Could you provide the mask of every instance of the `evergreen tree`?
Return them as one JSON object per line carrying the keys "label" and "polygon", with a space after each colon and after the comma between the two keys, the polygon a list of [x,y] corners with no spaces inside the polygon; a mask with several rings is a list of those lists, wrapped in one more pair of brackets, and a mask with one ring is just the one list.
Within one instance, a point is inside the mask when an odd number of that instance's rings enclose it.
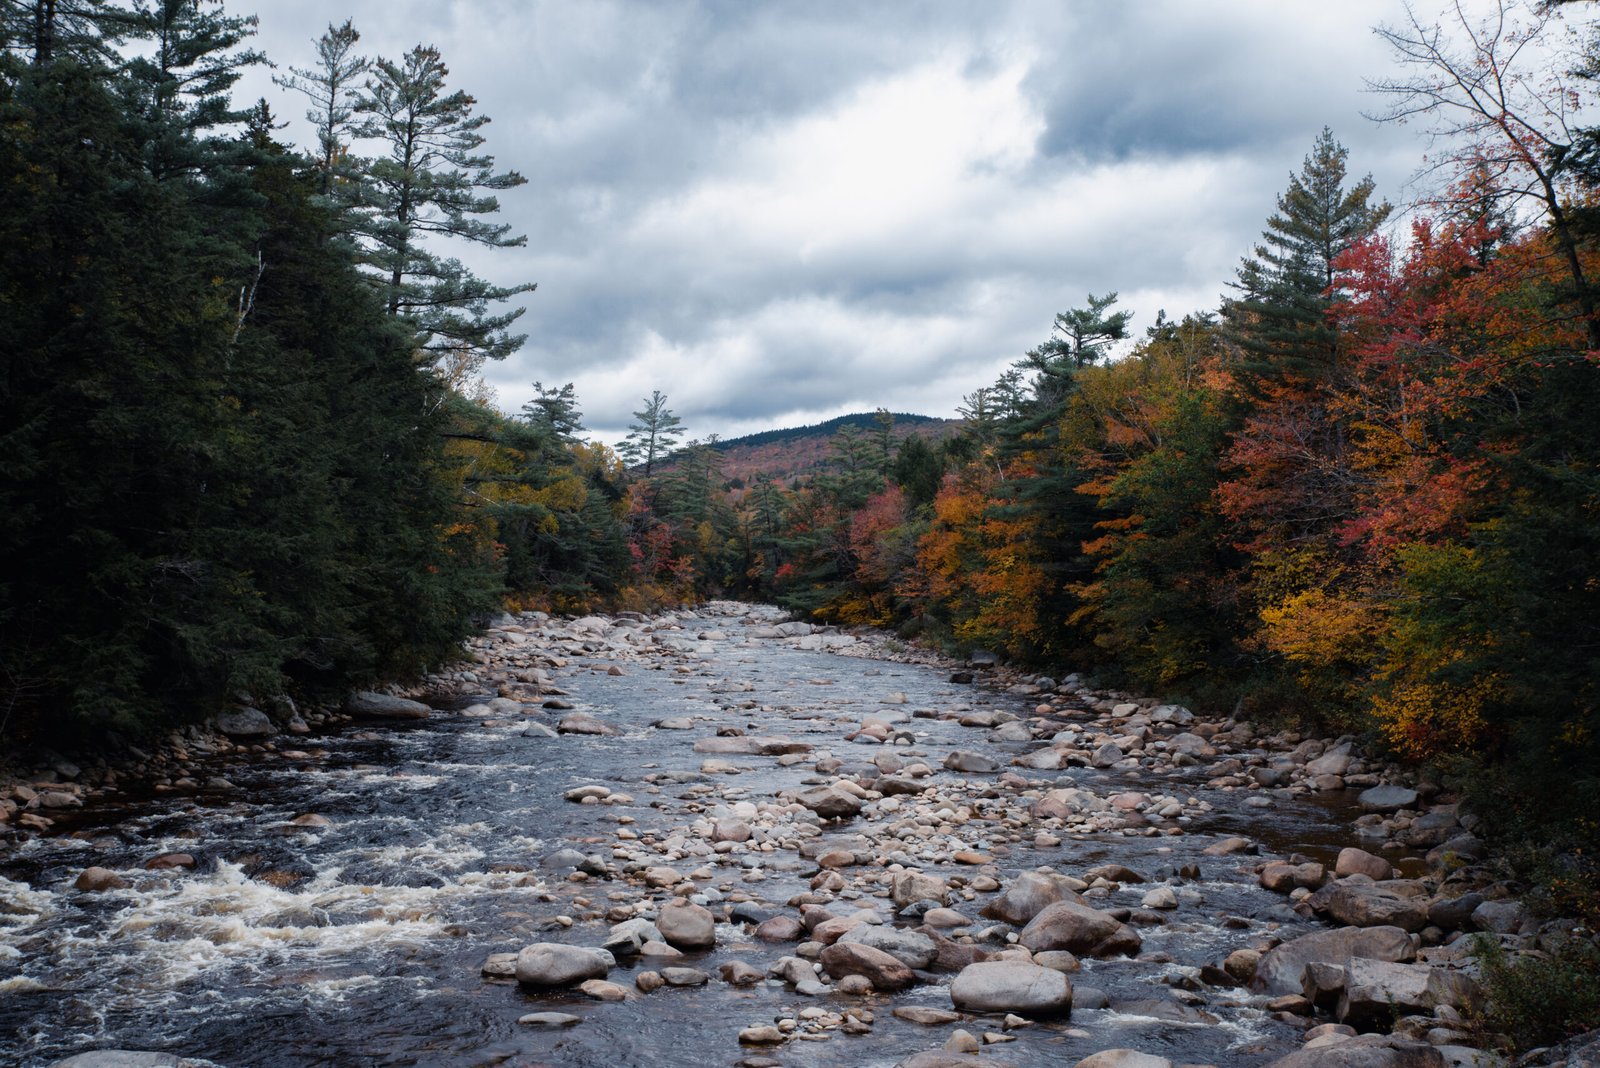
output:
{"label": "evergreen tree", "polygon": [[1298,175],[1291,175],[1289,189],[1277,199],[1277,212],[1269,218],[1259,246],[1241,264],[1235,286],[1240,296],[1224,302],[1223,311],[1232,338],[1245,354],[1244,370],[1253,374],[1317,376],[1329,372],[1337,356],[1336,338],[1327,320],[1337,258],[1380,225],[1392,210],[1386,202],[1373,204],[1374,183],[1370,176],[1345,189],[1347,151],[1324,127]]}
{"label": "evergreen tree", "polygon": [[636,421],[631,424],[626,439],[617,445],[617,452],[629,465],[642,466],[644,477],[649,478],[657,461],[671,452],[677,441],[685,432],[679,417],[666,408],[666,397],[660,390],[653,390],[651,396],[644,399],[644,408],[633,413]]}
{"label": "evergreen tree", "polygon": [[564,446],[576,443],[579,434],[585,429],[582,423],[583,414],[578,408],[573,384],[569,382],[560,387],[546,388],[537,380],[533,385],[536,397],[522,407],[522,417],[524,421],[547,432],[553,440]]}
{"label": "evergreen tree", "polygon": [[430,240],[459,240],[492,247],[521,247],[527,238],[510,234],[510,225],[485,221],[500,208],[493,192],[526,184],[517,172],[494,173],[494,157],[481,153],[488,116],[473,115],[474,98],[462,91],[445,92],[448,69],[436,48],[418,45],[399,62],[377,59],[356,108],[364,117],[359,135],[380,141],[388,152],[365,167],[356,228],[362,239],[365,262],[373,271],[389,312],[407,319],[417,333],[417,346],[434,360],[448,350],[466,348],[481,358],[504,358],[525,340],[506,331],[525,309],[493,313],[490,306],[535,289],[531,282],[501,288],[476,277],[455,259],[443,258],[427,246]]}
{"label": "evergreen tree", "polygon": [[289,76],[274,78],[275,83],[305,95],[311,104],[305,115],[317,131],[318,145],[317,163],[321,194],[331,196],[339,179],[349,179],[353,173],[347,162],[356,129],[355,110],[358,81],[371,67],[370,60],[354,53],[360,35],[348,18],[341,26],[330,26],[316,42],[317,62],[314,68],[291,67]]}

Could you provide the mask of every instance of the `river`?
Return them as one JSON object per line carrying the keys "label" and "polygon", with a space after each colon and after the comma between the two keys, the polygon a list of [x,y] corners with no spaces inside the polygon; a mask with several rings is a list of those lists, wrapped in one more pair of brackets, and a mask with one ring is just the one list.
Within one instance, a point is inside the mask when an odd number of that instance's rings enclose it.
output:
{"label": "river", "polygon": [[[618,736],[543,735],[521,718],[442,712],[418,723],[358,724],[307,738],[278,738],[275,757],[213,762],[197,778],[224,776],[232,788],[124,796],[74,812],[53,831],[0,854],[0,1062],[33,1066],[99,1047],[167,1051],[229,1065],[710,1065],[761,1064],[886,1066],[941,1043],[956,1026],[1009,1039],[984,1050],[986,1064],[1065,1065],[1102,1048],[1128,1046],[1190,1064],[1257,1065],[1298,1047],[1300,1029],[1266,1011],[1264,997],[1200,982],[1199,969],[1267,936],[1285,937],[1311,927],[1248,874],[1255,857],[1204,855],[1219,836],[1244,833],[1271,850],[1319,855],[1349,838],[1347,813],[1304,798],[1276,795],[1267,809],[1243,803],[1261,792],[1208,790],[1203,766],[1158,777],[1143,769],[1025,772],[1034,781],[1082,786],[1101,795],[1158,789],[1183,801],[1170,833],[1109,831],[1038,846],[1031,830],[976,818],[953,833],[992,860],[978,870],[927,854],[899,857],[943,876],[992,871],[1001,882],[1042,864],[1072,875],[1112,862],[1177,889],[1180,907],[1139,927],[1144,949],[1136,959],[1086,960],[1074,984],[1104,992],[1111,1006],[1004,1031],[998,1016],[929,1027],[891,1016],[902,1005],[951,1008],[947,975],[897,995],[803,997],[776,980],[740,989],[718,981],[605,1003],[571,992],[535,993],[479,975],[486,956],[543,940],[598,946],[610,927],[603,913],[644,898],[638,880],[571,879],[541,862],[565,846],[611,861],[614,848],[676,847],[680,871],[711,865],[697,896],[718,912],[738,901],[748,914],[794,914],[785,902],[808,889],[816,862],[784,849],[709,851],[693,829],[708,817],[738,815],[814,780],[819,751],[842,759],[841,775],[864,767],[882,747],[842,740],[865,717],[884,712],[914,738],[894,755],[938,767],[955,748],[1008,760],[1029,745],[998,740],[949,714],[978,708],[1030,716],[1037,697],[952,682],[949,668],[810,649],[770,637],[771,614],[726,607],[644,625],[628,644],[568,643],[555,676],[570,705],[622,729]],[[738,1030],[808,1008],[870,1010],[867,1034],[823,1030],[770,1050],[739,1045]],[[785,736],[817,747],[803,760],[727,756],[734,773],[707,771],[693,744],[721,727]],[[796,947],[753,941],[748,924],[719,922],[717,948],[681,961],[711,973],[733,959],[764,969]],[[859,818],[827,825],[821,839],[849,849],[900,848],[879,838],[882,823]],[[97,893],[73,890],[75,876],[91,864],[119,871],[129,886]],[[632,800],[604,805],[567,803],[564,791],[600,783]],[[938,770],[930,782],[961,781],[975,805],[1000,792],[983,777]],[[541,1009],[582,1016],[578,1026],[546,1031],[517,1021]],[[1097,906],[1137,909],[1148,884],[1110,888]],[[197,858],[194,870],[145,870],[150,858],[179,851]],[[625,986],[649,964],[623,961],[608,978]],[[976,919],[985,892],[952,904]],[[653,728],[652,723],[691,716],[691,730]],[[841,905],[883,905],[869,892]],[[290,823],[312,813],[320,827]]]}

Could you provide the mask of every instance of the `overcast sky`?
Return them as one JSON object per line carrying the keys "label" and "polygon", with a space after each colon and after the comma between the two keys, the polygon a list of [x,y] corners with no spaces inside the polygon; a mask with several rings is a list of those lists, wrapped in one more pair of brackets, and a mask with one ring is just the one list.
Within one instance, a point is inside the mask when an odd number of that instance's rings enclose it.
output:
{"label": "overcast sky", "polygon": [[[525,249],[452,251],[493,282],[537,281],[518,329],[529,336],[520,353],[485,370],[504,410],[515,411],[532,395],[531,382],[574,383],[593,436],[614,443],[646,393],[660,388],[693,436],[739,434],[879,407],[949,417],[961,400],[1047,336],[1055,313],[1115,289],[1141,331],[1158,312],[1211,311],[1324,124],[1349,148],[1352,175],[1374,174],[1381,195],[1401,203],[1424,150],[1414,131],[1363,119],[1382,103],[1363,91],[1363,79],[1391,73],[1391,58],[1371,27],[1404,18],[1400,0],[1036,0],[923,3],[552,0],[259,0],[259,44],[279,66],[310,64],[313,40],[331,20],[354,17],[364,52],[396,58],[418,42],[437,45],[451,69],[450,85],[475,95],[498,166],[522,172],[529,184],[502,195],[502,217],[529,238]],[[254,73],[239,92],[270,97],[281,117],[298,118],[304,106]],[[308,145],[303,125],[285,135]]]}

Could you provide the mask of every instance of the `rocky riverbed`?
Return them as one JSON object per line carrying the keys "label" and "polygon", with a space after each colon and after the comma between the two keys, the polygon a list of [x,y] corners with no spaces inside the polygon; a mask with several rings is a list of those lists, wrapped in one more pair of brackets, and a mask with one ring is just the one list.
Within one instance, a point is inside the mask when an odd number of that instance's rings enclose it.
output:
{"label": "rocky riverbed", "polygon": [[1486,1063],[1463,1020],[1479,996],[1463,937],[1481,929],[1520,949],[1551,935],[1470,864],[1484,849],[1448,797],[1361,758],[1346,740],[1307,739],[997,666],[947,663],[876,636],[819,631],[768,609],[718,602],[694,612],[623,618],[506,617],[473,644],[473,658],[409,696],[356,694],[343,710],[239,709],[151,757],[145,785],[61,761],[8,788],[0,806],[0,1026],[17,1064],[44,1065],[93,1050],[140,1050],[230,1066],[334,1063],[644,1065],[1075,1065],[1157,1068],[1170,1064],[1428,1066]]}

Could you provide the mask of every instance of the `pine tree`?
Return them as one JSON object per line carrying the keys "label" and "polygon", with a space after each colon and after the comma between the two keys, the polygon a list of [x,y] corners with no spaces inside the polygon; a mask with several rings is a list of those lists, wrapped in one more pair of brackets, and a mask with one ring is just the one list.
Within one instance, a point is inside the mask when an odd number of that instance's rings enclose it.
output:
{"label": "pine tree", "polygon": [[356,131],[355,114],[357,80],[369,70],[371,62],[353,51],[361,36],[348,18],[341,26],[329,25],[328,30],[316,41],[317,63],[314,68],[291,67],[289,76],[273,78],[276,84],[303,94],[312,103],[305,115],[317,131],[319,153],[317,157],[320,191],[325,196],[332,194],[338,181],[353,176],[347,158]]}
{"label": "pine tree", "polygon": [[474,98],[462,91],[445,92],[448,70],[436,48],[418,45],[399,62],[377,59],[356,108],[364,116],[359,135],[381,141],[388,153],[365,166],[356,230],[361,235],[365,261],[374,273],[389,312],[407,319],[416,332],[418,348],[435,359],[448,350],[466,348],[481,358],[504,358],[525,340],[505,332],[525,309],[491,313],[490,306],[535,289],[531,282],[501,288],[476,277],[455,259],[443,258],[427,246],[430,240],[459,240],[492,247],[524,246],[526,237],[510,235],[511,225],[484,221],[500,209],[493,192],[526,184],[517,172],[494,173],[494,157],[481,153],[488,116],[473,115]]}
{"label": "pine tree", "polygon": [[1288,191],[1281,195],[1254,254],[1242,262],[1234,286],[1240,295],[1223,303],[1230,336],[1245,354],[1244,369],[1252,374],[1317,376],[1328,372],[1336,357],[1336,339],[1327,319],[1337,257],[1380,226],[1391,210],[1387,202],[1373,204],[1374,183],[1370,176],[1345,189],[1347,151],[1324,127],[1298,175],[1291,175]]}
{"label": "pine tree", "polygon": [[617,453],[631,466],[642,466],[644,477],[649,478],[657,461],[670,453],[685,430],[679,417],[666,407],[666,396],[659,390],[653,390],[651,396],[644,399],[644,408],[633,413],[636,422],[631,424],[626,439],[618,444]]}

